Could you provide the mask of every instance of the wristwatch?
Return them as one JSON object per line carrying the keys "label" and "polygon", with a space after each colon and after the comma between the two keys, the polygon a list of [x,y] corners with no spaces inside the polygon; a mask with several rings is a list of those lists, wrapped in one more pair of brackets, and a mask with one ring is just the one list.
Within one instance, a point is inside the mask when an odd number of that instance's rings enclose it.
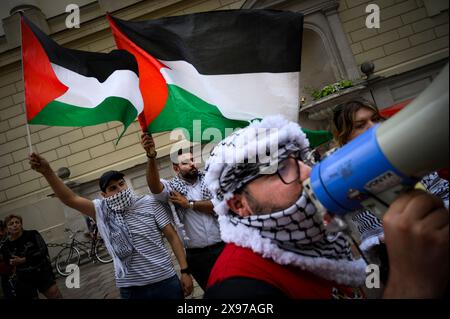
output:
{"label": "wristwatch", "polygon": [[189,267],[187,267],[183,269],[180,269],[181,274],[191,274],[191,271]]}
{"label": "wristwatch", "polygon": [[154,151],[150,153],[148,151],[146,154],[147,157],[150,158],[156,158],[157,154],[157,152],[155,149]]}
{"label": "wristwatch", "polygon": [[193,210],[194,210],[194,203],[196,202],[192,201],[189,201],[189,208]]}

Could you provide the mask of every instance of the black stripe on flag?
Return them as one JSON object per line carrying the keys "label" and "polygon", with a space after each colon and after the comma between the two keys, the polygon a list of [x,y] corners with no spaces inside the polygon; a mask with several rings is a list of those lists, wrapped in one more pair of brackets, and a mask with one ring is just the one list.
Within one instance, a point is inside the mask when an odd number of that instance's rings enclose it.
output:
{"label": "black stripe on flag", "polygon": [[128,38],[155,58],[168,61],[184,60],[193,65],[199,73],[206,75],[266,72],[276,73],[300,71],[302,33],[303,29],[303,14],[285,11],[267,10],[227,10],[192,14],[145,21],[132,22],[113,18],[117,26]]}
{"label": "black stripe on flag", "polygon": [[42,31],[37,26],[24,16],[25,21],[32,31],[42,46],[49,58],[50,62],[70,70],[87,77],[94,77],[100,82],[104,82],[115,70],[128,70],[132,71],[138,75],[138,66],[135,57],[127,51],[121,50],[114,50],[109,53],[105,53],[89,52],[65,48],[59,45]]}

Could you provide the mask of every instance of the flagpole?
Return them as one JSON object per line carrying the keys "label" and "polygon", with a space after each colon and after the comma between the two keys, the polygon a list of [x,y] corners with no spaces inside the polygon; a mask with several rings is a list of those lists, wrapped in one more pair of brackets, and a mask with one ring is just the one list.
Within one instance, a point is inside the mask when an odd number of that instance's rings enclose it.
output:
{"label": "flagpole", "polygon": [[24,71],[24,66],[23,47],[22,26],[22,17],[24,13],[24,11],[23,10],[19,10],[15,13],[19,13],[20,17],[20,22],[19,20],[20,25],[21,45],[21,66],[22,78],[24,85],[24,107],[25,111],[26,123],[27,138],[29,149],[30,156],[33,152],[32,144],[31,139],[31,135],[29,126],[28,121],[28,116],[26,100],[25,84]]}

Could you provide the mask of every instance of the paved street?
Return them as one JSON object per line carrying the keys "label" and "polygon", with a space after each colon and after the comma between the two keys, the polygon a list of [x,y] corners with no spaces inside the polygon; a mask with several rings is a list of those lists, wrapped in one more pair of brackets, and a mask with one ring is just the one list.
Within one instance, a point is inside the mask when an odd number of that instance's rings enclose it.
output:
{"label": "paved street", "polygon": [[[105,264],[88,262],[80,266],[80,288],[74,288],[70,289],[66,287],[65,282],[66,278],[58,275],[57,278],[57,284],[64,298],[69,299],[116,299],[120,298],[119,290],[115,285],[114,272],[113,263]],[[203,297],[203,291],[194,280],[194,291],[187,299],[198,299]],[[173,253],[172,254],[172,259],[176,270],[179,276],[179,266]],[[167,241],[165,246],[168,246]]]}
{"label": "paved street", "polygon": [[106,264],[94,263],[91,262],[80,266],[80,288],[74,288],[70,289],[66,287],[65,283],[66,277],[57,276],[57,284],[64,298],[71,299],[115,299],[120,298],[118,290],[115,285],[113,263]]}

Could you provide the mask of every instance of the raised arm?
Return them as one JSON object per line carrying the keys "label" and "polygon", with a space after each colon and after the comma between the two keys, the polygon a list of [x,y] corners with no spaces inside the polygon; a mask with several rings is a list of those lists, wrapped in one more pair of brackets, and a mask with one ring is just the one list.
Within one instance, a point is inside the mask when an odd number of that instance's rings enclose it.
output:
{"label": "raised arm", "polygon": [[146,172],[146,176],[147,182],[151,192],[154,194],[159,194],[164,190],[164,185],[160,182],[160,178],[156,160],[157,153],[155,148],[155,144],[152,136],[144,132],[141,136],[141,144],[145,151],[148,159],[147,164]]}
{"label": "raised arm", "polygon": [[47,160],[37,154],[34,153],[29,156],[29,162],[32,169],[42,174],[59,199],[65,204],[70,207],[77,210],[86,215],[95,219],[95,208],[93,202],[90,200],[77,195],[68,187],[64,183],[54,172],[50,166]]}

